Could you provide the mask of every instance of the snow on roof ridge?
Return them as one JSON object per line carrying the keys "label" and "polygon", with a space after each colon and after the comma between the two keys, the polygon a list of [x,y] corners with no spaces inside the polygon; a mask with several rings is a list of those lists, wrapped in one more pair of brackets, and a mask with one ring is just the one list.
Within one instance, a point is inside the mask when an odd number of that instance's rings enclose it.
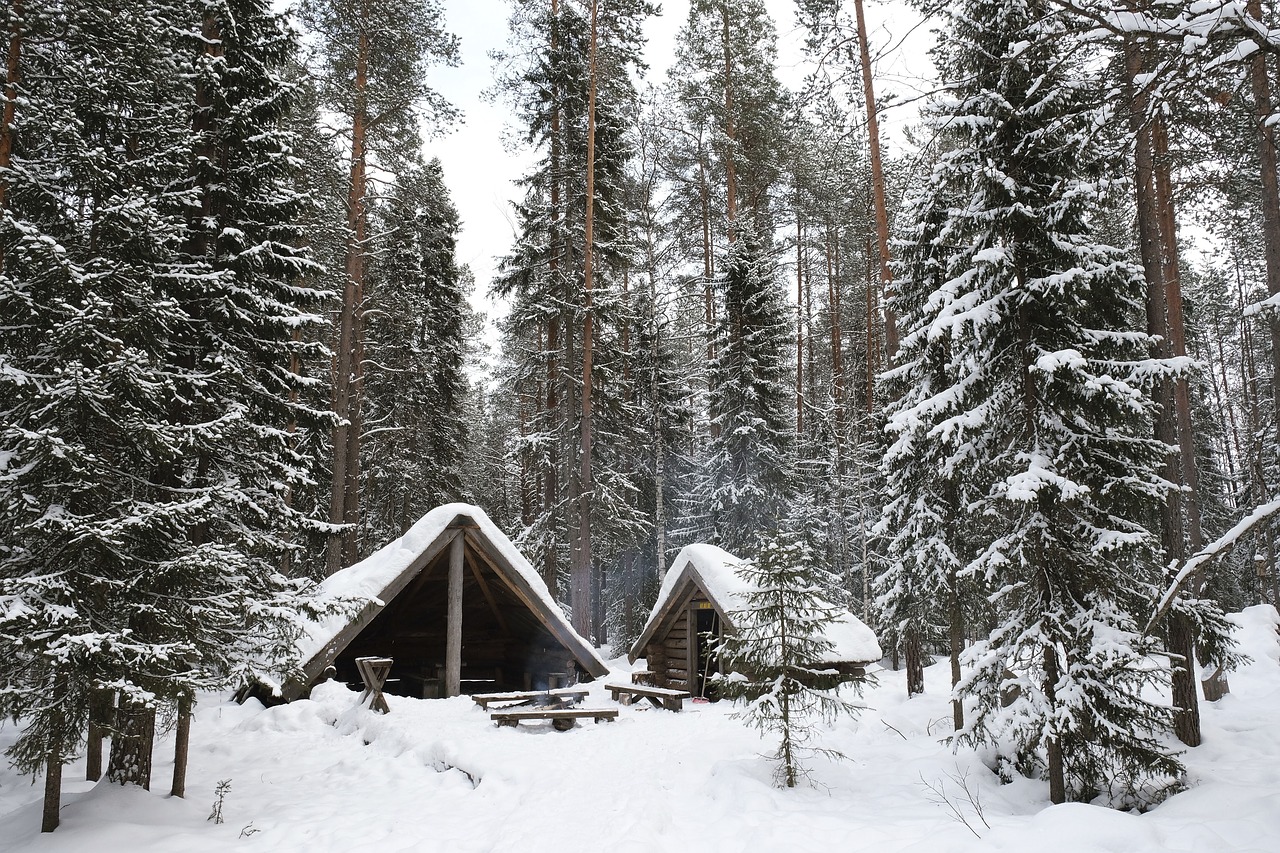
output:
{"label": "snow on roof ridge", "polygon": [[[540,575],[511,541],[492,521],[484,510],[472,504],[450,502],[430,510],[405,533],[362,560],[334,573],[319,584],[317,594],[319,599],[353,598],[385,603],[379,597],[383,590],[417,559],[449,526],[460,514],[469,517],[480,531],[505,558],[544,606],[563,621],[565,629],[580,640],[585,649],[593,650],[593,646],[574,631],[567,616],[554,599]],[[312,625],[299,644],[303,662],[309,660],[335,638],[350,619],[342,616],[332,616]]]}
{"label": "snow on roof ridge", "polygon": [[[732,554],[715,545],[704,543],[693,543],[683,547],[672,562],[660,588],[658,597],[639,637],[647,637],[663,614],[664,605],[693,569],[708,594],[725,612],[740,609],[746,605],[745,597],[755,587],[738,573],[738,568],[749,561]],[[826,630],[826,638],[833,646],[831,654],[825,656],[824,662],[872,662],[883,658],[883,652],[873,631],[850,611],[844,610],[841,617]]]}

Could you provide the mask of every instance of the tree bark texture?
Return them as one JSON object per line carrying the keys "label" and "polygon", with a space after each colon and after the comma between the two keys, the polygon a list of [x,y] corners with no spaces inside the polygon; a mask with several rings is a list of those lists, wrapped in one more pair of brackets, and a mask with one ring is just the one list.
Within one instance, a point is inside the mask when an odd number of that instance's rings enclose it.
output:
{"label": "tree bark texture", "polygon": [[[1128,125],[1135,141],[1135,189],[1140,250],[1147,286],[1147,307],[1148,333],[1159,336],[1152,356],[1164,359],[1173,355],[1167,307],[1168,287],[1165,278],[1171,268],[1165,257],[1171,248],[1164,242],[1169,230],[1161,225],[1162,215],[1157,177],[1156,142],[1149,116],[1149,96],[1138,84],[1146,69],[1145,51],[1136,37],[1129,37],[1124,44],[1126,93],[1129,103]],[[1194,746],[1200,743],[1198,700],[1193,664],[1175,667],[1172,674],[1176,735],[1185,745]],[[1170,490],[1161,509],[1162,544],[1166,561],[1179,565],[1186,555],[1183,537],[1183,512],[1181,494]],[[1158,410],[1156,414],[1156,438],[1172,448],[1178,440],[1176,394],[1173,382],[1163,381],[1158,392]],[[1168,646],[1170,652],[1194,662],[1194,633],[1184,617],[1174,613],[1168,617]],[[1179,482],[1178,462],[1170,454],[1162,474],[1170,482]]]}
{"label": "tree bark texture", "polygon": [[[960,658],[964,645],[964,619],[959,592],[959,581],[954,570],[950,578],[949,601],[949,629],[951,686],[954,690],[961,680],[961,667]],[[954,731],[961,731],[964,727],[964,715],[963,704],[960,698],[956,697],[952,701]]]}
{"label": "tree bark texture", "polygon": [[730,29],[727,3],[721,3],[720,7],[722,22],[722,40],[724,63],[724,75],[725,133],[727,140],[725,155],[726,185],[726,209],[728,224],[728,239],[731,244],[736,236],[737,202],[737,184],[734,147],[737,143],[734,116],[734,89],[732,55],[730,40]]}
{"label": "tree bark texture", "polygon": [[876,103],[863,4],[862,0],[854,0],[864,94],[868,126],[868,143],[869,147],[881,290],[881,300],[884,305],[885,336],[888,357],[891,361],[898,349],[898,337],[895,313],[888,304],[892,280],[890,269],[889,232],[885,182],[881,154]]}
{"label": "tree bark texture", "polygon": [[185,798],[185,785],[189,754],[189,746],[192,705],[192,699],[184,694],[178,701],[175,740],[175,753],[173,775],[171,790],[171,797]]}
{"label": "tree bark texture", "polygon": [[116,710],[116,723],[111,744],[110,759],[107,774],[109,781],[119,784],[135,784],[149,790],[152,769],[155,710],[143,705],[122,700]]}
{"label": "tree bark texture", "polygon": [[[1059,804],[1066,802],[1066,783],[1064,762],[1060,739],[1052,735],[1046,739],[1047,769],[1050,786],[1050,798],[1052,803]],[[1052,710],[1056,705],[1056,685],[1060,677],[1057,653],[1053,647],[1045,647],[1044,652],[1045,681],[1043,687],[1047,703]]]}
{"label": "tree bark texture", "polygon": [[601,626],[597,625],[593,577],[591,514],[592,489],[593,353],[594,219],[595,201],[595,141],[597,90],[597,29],[599,0],[592,0],[588,90],[585,217],[584,228],[584,311],[582,329],[582,383],[580,428],[579,485],[576,519],[578,525],[570,585],[573,626],[583,637],[599,636]]}
{"label": "tree bark texture", "polygon": [[[23,40],[22,33],[23,0],[14,0],[7,53],[5,82],[3,92],[3,108],[0,112],[0,170],[8,170],[12,161],[13,131],[12,126],[15,120],[20,76],[20,59]],[[0,178],[0,211],[5,210],[7,195],[8,183],[6,179]],[[4,261],[0,255],[0,265]]]}
{"label": "tree bark texture", "polygon": [[919,634],[915,628],[908,628],[903,637],[903,652],[905,661],[907,690],[909,696],[923,693],[925,688],[924,675],[923,651]]}
{"label": "tree bark texture", "polygon": [[[1266,278],[1269,296],[1280,296],[1280,180],[1277,173],[1278,168],[1275,129],[1268,121],[1273,114],[1273,100],[1267,66],[1267,53],[1259,49],[1250,59],[1251,85],[1255,106],[1255,117],[1258,134],[1258,150],[1261,169],[1261,198]],[[1273,414],[1274,441],[1280,444],[1280,312],[1272,311],[1267,318],[1271,342]],[[1249,0],[1248,13],[1259,21],[1263,20],[1261,0]]]}
{"label": "tree bark texture", "polygon": [[334,525],[349,525],[343,533],[331,536],[326,553],[326,570],[329,575],[355,561],[358,515],[360,433],[358,378],[360,367],[357,362],[361,348],[361,304],[364,282],[364,256],[366,232],[365,201],[367,186],[366,163],[368,59],[369,49],[368,35],[359,36],[354,85],[355,105],[353,110],[351,167],[348,198],[348,234],[344,265],[345,279],[339,318],[339,329],[334,382],[334,410],[340,419],[333,432],[333,463],[329,520]]}
{"label": "tree bark texture", "polygon": [[[16,109],[20,76],[20,62],[23,39],[22,25],[23,7],[23,0],[14,0],[12,12],[13,21],[10,30],[6,60],[6,70],[4,86],[0,93],[3,100],[3,107],[0,111],[0,172],[9,168],[12,161],[13,137],[13,125],[16,118]],[[0,173],[0,214],[6,209],[7,202],[8,180]],[[0,250],[0,272],[4,267],[4,253]]]}
{"label": "tree bark texture", "polygon": [[55,749],[49,753],[46,763],[46,773],[42,817],[41,833],[53,832],[60,824],[60,799],[63,762],[61,753]]}
{"label": "tree bark texture", "polygon": [[96,782],[102,777],[102,767],[104,730],[109,723],[114,710],[114,695],[112,691],[104,690],[94,690],[90,696],[86,757],[86,780]]}

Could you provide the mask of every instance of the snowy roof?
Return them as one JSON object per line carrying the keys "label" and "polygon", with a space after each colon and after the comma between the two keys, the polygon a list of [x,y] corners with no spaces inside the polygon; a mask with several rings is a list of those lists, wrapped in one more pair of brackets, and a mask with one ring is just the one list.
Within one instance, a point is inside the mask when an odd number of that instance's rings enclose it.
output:
{"label": "snowy roof", "polygon": [[[714,545],[695,543],[684,547],[675,558],[661,586],[658,597],[645,626],[629,654],[632,663],[643,654],[644,649],[660,625],[679,602],[683,590],[691,583],[701,588],[721,616],[733,627],[732,612],[746,607],[746,597],[754,590],[754,585],[739,573],[739,567],[747,562]],[[871,629],[849,611],[842,611],[842,615],[825,630],[825,639],[832,644],[832,650],[821,663],[847,662],[866,663],[879,660],[883,654],[877,639]]]}
{"label": "snowy roof", "polygon": [[488,551],[509,582],[522,592],[545,627],[571,652],[586,671],[599,678],[609,670],[588,642],[574,631],[537,571],[480,507],[455,502],[435,508],[420,519],[406,533],[363,560],[333,574],[318,585],[317,598],[322,601],[351,600],[367,603],[358,616],[336,615],[309,624],[298,645],[308,682],[316,678],[373,618],[389,602],[448,545],[450,528],[468,527],[468,536]]}

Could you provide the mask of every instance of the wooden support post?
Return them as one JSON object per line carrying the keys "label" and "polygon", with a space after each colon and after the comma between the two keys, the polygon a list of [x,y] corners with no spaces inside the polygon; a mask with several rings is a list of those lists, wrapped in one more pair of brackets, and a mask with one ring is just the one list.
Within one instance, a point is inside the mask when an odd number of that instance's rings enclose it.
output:
{"label": "wooden support post", "polygon": [[449,561],[447,633],[445,683],[445,696],[450,697],[460,695],[462,636],[462,598],[464,555],[464,533],[460,528],[455,534],[451,547]]}

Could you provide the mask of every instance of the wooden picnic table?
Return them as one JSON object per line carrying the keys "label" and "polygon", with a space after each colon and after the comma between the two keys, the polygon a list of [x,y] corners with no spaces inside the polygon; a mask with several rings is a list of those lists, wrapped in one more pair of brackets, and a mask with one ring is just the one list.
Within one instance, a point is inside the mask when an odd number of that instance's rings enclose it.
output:
{"label": "wooden picnic table", "polygon": [[519,705],[559,703],[577,704],[588,695],[588,689],[577,687],[570,687],[539,691],[527,691],[474,694],[471,699],[487,710],[490,704],[499,703],[510,703],[509,708]]}
{"label": "wooden picnic table", "polygon": [[635,684],[605,684],[615,701],[627,700],[625,704],[629,704],[636,697],[642,697],[648,699],[653,705],[677,712],[681,710],[683,700],[691,696],[690,691],[678,690]]}
{"label": "wooden picnic table", "polygon": [[617,718],[619,711],[614,709],[567,707],[560,708],[517,710],[504,710],[491,713],[489,717],[500,726],[516,726],[523,721],[535,721],[550,720],[557,731],[566,731],[572,728],[577,719],[592,718],[597,723],[603,720],[610,721]]}

